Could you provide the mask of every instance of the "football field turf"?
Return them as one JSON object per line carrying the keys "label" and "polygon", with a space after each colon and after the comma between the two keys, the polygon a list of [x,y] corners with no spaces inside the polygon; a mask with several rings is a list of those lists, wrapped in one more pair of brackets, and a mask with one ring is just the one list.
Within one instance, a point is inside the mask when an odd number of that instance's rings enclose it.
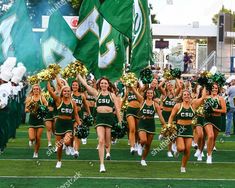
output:
{"label": "football field turf", "polygon": [[[17,139],[9,141],[8,146],[3,154],[0,155],[0,188],[39,188],[44,187],[48,188],[53,187],[90,187],[94,188],[99,187],[111,187],[115,188],[130,187],[136,188],[143,187],[163,187],[167,188],[196,187],[216,187],[220,188],[235,187],[235,136],[225,137],[221,134],[217,140],[216,146],[217,151],[213,152],[213,164],[209,165],[205,163],[206,157],[204,157],[202,162],[197,162],[195,157],[192,157],[195,151],[192,147],[191,157],[186,169],[188,173],[180,174],[181,154],[178,159],[172,158],[167,158],[166,153],[166,148],[158,152],[154,157],[150,152],[146,161],[148,166],[143,168],[140,164],[140,157],[135,154],[134,156],[130,155],[127,143],[127,136],[119,140],[117,144],[111,146],[111,161],[105,161],[106,173],[99,173],[99,168],[98,153],[96,149],[97,144],[97,140],[94,128],[92,128],[86,145],[81,145],[80,154],[79,158],[75,159],[71,156],[66,156],[63,152],[62,169],[55,169],[56,159],[56,154],[47,148],[46,129],[44,131],[38,159],[32,159],[33,152],[33,148],[29,148],[28,141],[27,126],[23,125],[17,130]],[[155,139],[152,144],[151,151],[159,146],[158,135],[155,135]],[[206,156],[206,151],[203,152]]]}

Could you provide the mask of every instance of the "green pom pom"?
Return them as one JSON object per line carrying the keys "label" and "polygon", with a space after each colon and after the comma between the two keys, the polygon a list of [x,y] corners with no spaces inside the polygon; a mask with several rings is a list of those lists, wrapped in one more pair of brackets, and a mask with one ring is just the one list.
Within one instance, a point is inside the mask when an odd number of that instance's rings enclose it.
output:
{"label": "green pom pom", "polygon": [[152,69],[147,68],[143,69],[140,73],[140,78],[144,85],[145,84],[150,84],[152,82],[153,78],[152,71],[150,70]]}

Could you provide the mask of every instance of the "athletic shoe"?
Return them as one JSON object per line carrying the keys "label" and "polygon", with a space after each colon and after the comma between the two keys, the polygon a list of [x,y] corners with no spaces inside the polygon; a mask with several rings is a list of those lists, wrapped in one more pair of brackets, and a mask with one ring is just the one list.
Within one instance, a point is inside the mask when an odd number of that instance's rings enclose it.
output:
{"label": "athletic shoe", "polygon": [[65,150],[67,147],[64,143],[63,146],[62,150]]}
{"label": "athletic shoe", "polygon": [[202,150],[201,155],[203,158],[204,156],[204,154]]}
{"label": "athletic shoe", "polygon": [[201,152],[199,149],[197,149],[194,155],[194,157],[198,157]]}
{"label": "athletic shoe", "polygon": [[179,152],[177,151],[175,152],[174,153],[174,158],[178,158],[179,156]]}
{"label": "athletic shoe", "polygon": [[217,151],[216,147],[214,145],[213,151]]}
{"label": "athletic shoe", "polygon": [[130,143],[128,139],[128,146],[130,146]]}
{"label": "athletic shoe", "polygon": [[111,158],[110,153],[106,153],[106,160],[111,160]]}
{"label": "athletic shoe", "polygon": [[104,164],[101,164],[100,167],[100,173],[106,172]]}
{"label": "athletic shoe", "polygon": [[61,168],[62,164],[62,162],[61,161],[57,161],[56,168]]}
{"label": "athletic shoe", "polygon": [[66,155],[70,155],[71,153],[70,147],[68,145],[65,150]]}
{"label": "athletic shoe", "polygon": [[38,153],[34,152],[33,157],[34,158],[38,158]]}
{"label": "athletic shoe", "polygon": [[70,153],[73,157],[75,155],[75,151],[73,147],[69,146],[70,148]]}
{"label": "athletic shoe", "polygon": [[145,160],[141,160],[141,165],[143,166],[147,166],[147,164]]}
{"label": "athletic shoe", "polygon": [[204,149],[205,150],[207,150],[207,144],[205,142]]}
{"label": "athletic shoe", "polygon": [[208,164],[212,164],[212,156],[210,155],[211,156],[207,155],[207,158],[206,163]]}
{"label": "athletic shoe", "polygon": [[168,157],[172,158],[173,156],[170,150],[169,152],[168,150],[167,155]]}
{"label": "athletic shoe", "polygon": [[135,148],[133,147],[131,147],[130,150],[131,155],[134,155],[135,151]]}
{"label": "athletic shoe", "polygon": [[83,138],[85,139],[81,139],[83,145],[86,145],[87,143],[87,138]]}
{"label": "athletic shoe", "polygon": [[186,168],[185,167],[181,167],[180,171],[182,172],[180,173],[186,173]]}
{"label": "athletic shoe", "polygon": [[163,135],[159,134],[158,140],[160,140],[160,141],[164,139]]}
{"label": "athletic shoe", "polygon": [[173,152],[176,152],[177,151],[177,147],[175,143],[172,143],[172,147],[171,148]]}
{"label": "athletic shoe", "polygon": [[193,140],[192,145],[192,147],[195,149],[199,148],[198,147],[197,142],[196,144]]}
{"label": "athletic shoe", "polygon": [[98,150],[99,148],[99,144],[98,144],[96,149]]}
{"label": "athletic shoe", "polygon": [[76,151],[74,153],[74,157],[76,160],[79,156],[79,153],[80,152]]}
{"label": "athletic shoe", "polygon": [[197,158],[197,161],[202,161],[202,154],[200,153]]}
{"label": "athletic shoe", "polygon": [[135,142],[134,149],[137,153],[138,149],[138,145],[140,144],[136,143]]}
{"label": "athletic shoe", "polygon": [[138,146],[138,148],[137,152],[139,156],[142,156],[143,150],[143,148],[140,143]]}
{"label": "athletic shoe", "polygon": [[48,147],[52,147],[52,146],[51,142],[48,142]]}
{"label": "athletic shoe", "polygon": [[33,145],[33,141],[29,140],[29,147],[32,147]]}

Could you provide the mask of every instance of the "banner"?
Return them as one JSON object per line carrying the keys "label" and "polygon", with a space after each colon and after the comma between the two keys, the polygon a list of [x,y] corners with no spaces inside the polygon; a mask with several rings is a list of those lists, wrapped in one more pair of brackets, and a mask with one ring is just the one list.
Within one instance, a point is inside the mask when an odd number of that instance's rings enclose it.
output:
{"label": "banner", "polygon": [[85,64],[89,71],[93,73],[97,79],[101,77],[101,76],[105,76],[114,81],[120,78],[122,74],[123,65],[126,61],[126,53],[125,49],[127,45],[127,41],[125,37],[119,32],[112,27],[108,22],[101,17],[98,11],[100,4],[98,0],[84,0],[81,6],[79,16],[79,23],[78,27],[76,31],[76,35],[79,41],[77,48],[74,54],[75,57]]}
{"label": "banner", "polygon": [[67,65],[75,60],[73,53],[76,48],[78,41],[75,35],[60,13],[61,12],[57,11],[50,16],[48,28],[47,29],[44,33],[41,39],[42,55],[44,64],[47,66],[50,64],[56,63],[60,65],[63,68]]}
{"label": "banner", "polygon": [[1,46],[0,51],[0,63],[3,63],[7,57],[16,57],[18,62],[22,62],[27,69],[27,73],[31,74],[43,68],[44,66],[41,59],[41,53],[39,41],[36,41],[35,35],[32,31],[32,27],[31,22],[28,15],[26,6],[24,0],[17,0],[12,6],[0,19],[0,42]]}

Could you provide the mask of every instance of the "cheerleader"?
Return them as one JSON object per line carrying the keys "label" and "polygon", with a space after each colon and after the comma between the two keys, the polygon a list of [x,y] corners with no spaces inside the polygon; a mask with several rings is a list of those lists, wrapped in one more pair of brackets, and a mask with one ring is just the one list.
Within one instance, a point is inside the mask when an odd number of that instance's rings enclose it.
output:
{"label": "cheerleader", "polygon": [[28,95],[25,102],[25,111],[26,113],[30,113],[29,116],[29,127],[28,131],[29,137],[29,145],[30,147],[35,143],[33,158],[38,158],[38,153],[40,146],[41,140],[41,136],[43,131],[44,125],[43,119],[38,117],[36,113],[32,108],[33,108],[36,106],[43,105],[47,106],[47,102],[44,96],[41,95],[41,89],[39,85],[38,84],[34,84],[36,85],[33,85],[31,90]]}
{"label": "cheerleader", "polygon": [[190,156],[190,147],[191,149],[193,135],[192,120],[195,114],[195,109],[199,107],[203,102],[203,101],[206,96],[206,92],[204,88],[202,98],[198,99],[195,99],[191,101],[191,94],[189,90],[183,90],[182,95],[182,103],[178,103],[173,107],[168,123],[171,124],[176,116],[177,132],[176,144],[177,146],[177,152],[174,154],[177,156],[178,152],[184,152],[181,164],[181,168],[180,171],[184,173],[185,171],[186,173],[186,165],[188,160]]}
{"label": "cheerleader", "polygon": [[104,155],[105,147],[108,148],[111,142],[111,129],[115,122],[115,120],[113,112],[113,108],[115,108],[116,113],[118,120],[119,123],[121,123],[120,108],[119,110],[115,94],[112,93],[111,85],[112,85],[110,81],[106,78],[104,77],[100,78],[100,79],[97,84],[97,90],[91,87],[87,84],[85,79],[83,79],[78,73],[78,78],[81,83],[85,86],[88,92],[92,95],[96,97],[96,126],[95,126],[98,136],[99,141],[98,148],[100,163],[100,171],[101,173],[106,171],[104,164]]}
{"label": "cheerleader", "polygon": [[153,100],[154,98],[154,92],[152,89],[148,88],[145,92],[144,97],[143,97],[137,92],[135,88],[132,88],[132,90],[137,97],[138,101],[139,101],[141,106],[140,111],[140,120],[138,126],[138,132],[141,146],[138,149],[138,154],[142,154],[141,163],[142,166],[147,166],[147,164],[145,160],[149,152],[153,138],[154,138],[155,130],[155,118],[154,120],[155,113],[157,113],[162,124],[166,124],[161,113],[161,110],[159,105]]}
{"label": "cheerleader", "polygon": [[71,98],[71,91],[69,86],[62,86],[60,96],[57,96],[54,92],[49,82],[48,81],[47,88],[50,94],[54,100],[57,108],[57,116],[55,125],[56,145],[58,149],[57,152],[57,156],[58,160],[56,166],[56,168],[61,168],[62,162],[61,163],[62,155],[62,150],[63,142],[66,146],[70,146],[71,145],[73,126],[73,122],[72,120],[74,116],[76,123],[75,127],[76,126],[82,125],[81,124],[79,117],[77,113],[77,108],[76,104]]}

